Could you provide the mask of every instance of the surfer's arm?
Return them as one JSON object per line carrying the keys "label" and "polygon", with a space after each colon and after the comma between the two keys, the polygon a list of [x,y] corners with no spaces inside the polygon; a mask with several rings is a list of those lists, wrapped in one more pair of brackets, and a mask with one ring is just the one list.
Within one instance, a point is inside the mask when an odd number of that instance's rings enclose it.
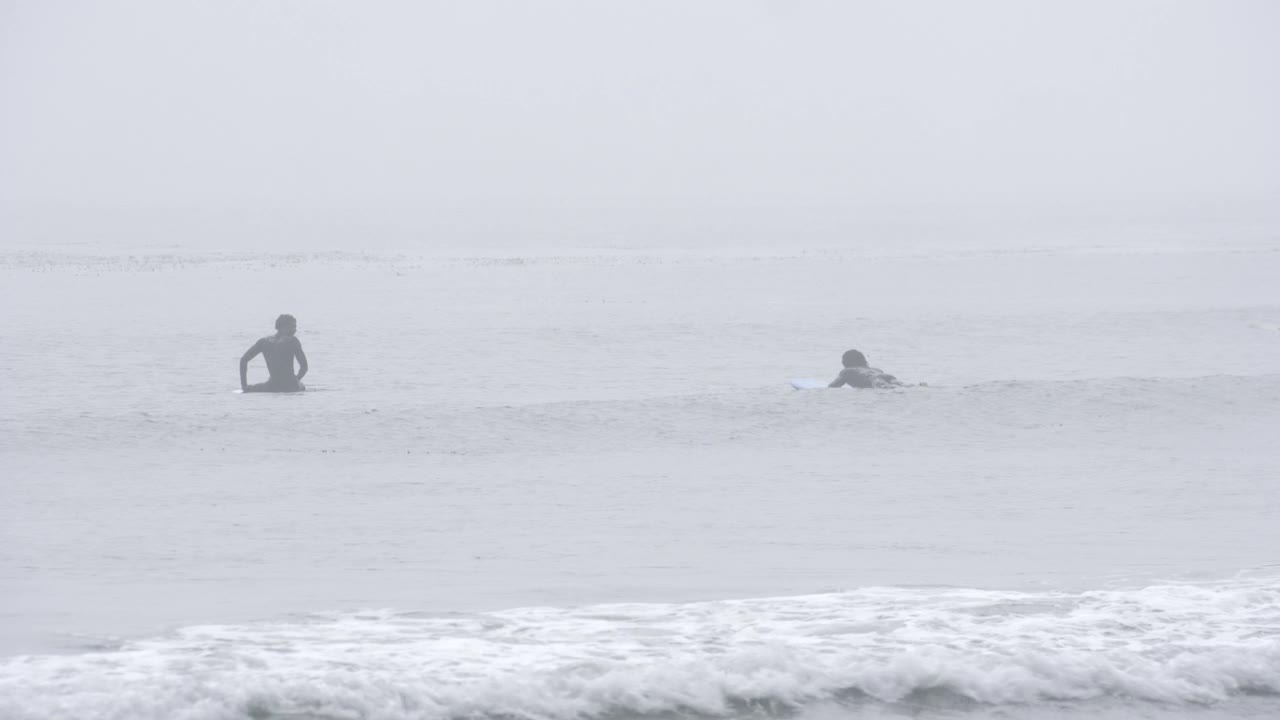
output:
{"label": "surfer's arm", "polygon": [[827,386],[830,388],[838,388],[843,386],[846,384],[846,380],[843,372]]}
{"label": "surfer's arm", "polygon": [[262,341],[259,340],[242,355],[239,366],[241,387],[243,390],[247,388],[247,371],[249,362],[261,352]]}
{"label": "surfer's arm", "polygon": [[300,342],[295,339],[295,356],[297,360],[299,369],[296,378],[299,382],[305,376],[308,371],[308,362]]}

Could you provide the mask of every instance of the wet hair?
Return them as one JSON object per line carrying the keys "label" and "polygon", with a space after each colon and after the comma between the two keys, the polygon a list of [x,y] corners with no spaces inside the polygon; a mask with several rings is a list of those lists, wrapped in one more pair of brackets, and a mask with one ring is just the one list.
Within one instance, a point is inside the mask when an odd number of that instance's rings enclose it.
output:
{"label": "wet hair", "polygon": [[282,314],[275,320],[275,329],[280,330],[287,325],[297,326],[296,318],[290,314]]}
{"label": "wet hair", "polygon": [[845,352],[842,356],[842,363],[844,367],[867,367],[867,361],[864,355],[856,349],[852,349]]}

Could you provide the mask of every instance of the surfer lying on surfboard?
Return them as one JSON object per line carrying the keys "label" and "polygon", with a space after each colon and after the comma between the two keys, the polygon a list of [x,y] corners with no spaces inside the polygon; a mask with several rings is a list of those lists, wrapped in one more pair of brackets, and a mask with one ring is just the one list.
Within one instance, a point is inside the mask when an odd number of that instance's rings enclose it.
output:
{"label": "surfer lying on surfboard", "polygon": [[[305,390],[301,380],[308,370],[308,363],[300,342],[296,337],[297,323],[293,315],[283,314],[276,319],[277,334],[259,339],[240,359],[240,379],[242,392],[296,392]],[[258,354],[262,354],[267,363],[270,376],[268,382],[252,385],[247,384],[247,371],[249,362]],[[294,374],[294,358],[298,360],[298,373]]]}
{"label": "surfer lying on surfboard", "polygon": [[857,350],[847,350],[842,357],[842,362],[844,366],[835,380],[830,383],[828,387],[833,388],[841,387],[846,385],[857,388],[886,388],[899,387],[904,385],[894,377],[878,369],[869,367],[865,356]]}

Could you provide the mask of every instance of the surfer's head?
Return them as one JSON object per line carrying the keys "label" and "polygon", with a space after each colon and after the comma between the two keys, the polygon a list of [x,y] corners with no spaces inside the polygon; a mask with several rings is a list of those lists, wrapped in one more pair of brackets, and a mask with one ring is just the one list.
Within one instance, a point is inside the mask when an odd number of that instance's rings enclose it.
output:
{"label": "surfer's head", "polygon": [[287,335],[295,335],[297,328],[297,323],[296,318],[290,314],[282,314],[275,320],[275,328],[279,333]]}
{"label": "surfer's head", "polygon": [[867,367],[867,361],[864,355],[858,350],[851,349],[845,352],[842,356],[842,360],[843,366],[847,368],[858,367]]}

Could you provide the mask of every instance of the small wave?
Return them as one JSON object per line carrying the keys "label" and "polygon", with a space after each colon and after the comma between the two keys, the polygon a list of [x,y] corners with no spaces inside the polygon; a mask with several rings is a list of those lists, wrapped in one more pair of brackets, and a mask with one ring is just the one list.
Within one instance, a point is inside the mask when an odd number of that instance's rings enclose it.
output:
{"label": "small wave", "polygon": [[883,704],[938,694],[981,706],[1118,699],[1169,704],[1211,704],[1245,696],[1280,695],[1280,579],[1244,579],[1225,582],[1072,593],[1023,593],[961,589],[875,588],[813,596],[674,604],[611,604],[570,609],[530,608],[493,613],[436,617],[390,611],[339,613],[286,622],[191,627],[112,650],[68,656],[22,656],[0,663],[0,716],[11,720],[161,718],[524,718],[544,720],[680,714],[719,716],[784,713],[844,699]]}

